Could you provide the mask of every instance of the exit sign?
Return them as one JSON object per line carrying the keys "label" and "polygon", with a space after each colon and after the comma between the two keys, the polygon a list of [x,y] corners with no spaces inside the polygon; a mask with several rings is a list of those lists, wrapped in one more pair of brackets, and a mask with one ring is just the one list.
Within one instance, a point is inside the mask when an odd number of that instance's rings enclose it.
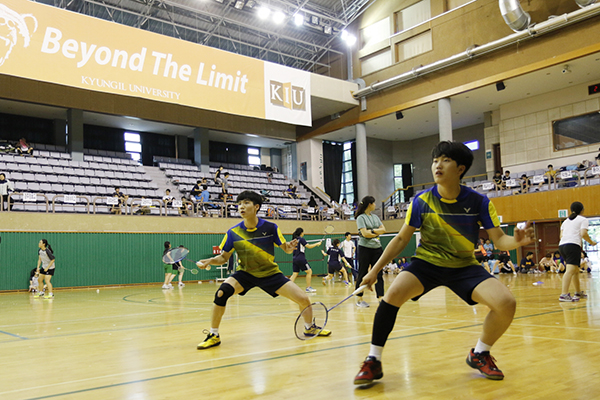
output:
{"label": "exit sign", "polygon": [[598,84],[596,84],[588,86],[588,89],[589,95],[597,94],[600,93],[600,83]]}
{"label": "exit sign", "polygon": [[558,210],[558,217],[561,218],[567,218],[568,216],[568,210],[566,209],[562,209]]}

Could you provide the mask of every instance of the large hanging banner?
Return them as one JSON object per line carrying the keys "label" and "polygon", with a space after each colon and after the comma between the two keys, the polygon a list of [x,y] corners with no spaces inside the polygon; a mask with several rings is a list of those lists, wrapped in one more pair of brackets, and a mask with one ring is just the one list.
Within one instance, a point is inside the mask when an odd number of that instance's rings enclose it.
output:
{"label": "large hanging banner", "polygon": [[145,31],[24,0],[0,0],[0,74],[3,74],[96,91],[143,98],[232,114],[272,120],[311,127],[310,89],[310,73]]}

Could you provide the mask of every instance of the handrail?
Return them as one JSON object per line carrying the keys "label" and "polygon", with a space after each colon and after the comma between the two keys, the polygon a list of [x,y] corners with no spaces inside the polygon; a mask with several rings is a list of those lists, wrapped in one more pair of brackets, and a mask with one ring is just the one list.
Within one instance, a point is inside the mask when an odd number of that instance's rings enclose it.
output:
{"label": "handrail", "polygon": [[[397,192],[402,191],[409,190],[407,189],[413,188],[422,187],[435,184],[435,182],[426,182],[428,183],[415,184],[407,186],[409,187],[403,188],[399,188],[395,190],[387,197],[381,203],[386,204],[390,198],[394,196]],[[480,177],[484,177],[484,175],[487,179],[487,173],[483,174],[479,174],[465,177],[463,177],[461,181],[466,181],[470,178],[473,182],[475,178]]]}
{"label": "handrail", "polygon": [[[135,213],[134,211],[136,208],[140,210],[144,210],[144,207],[153,207],[153,205],[149,206],[143,206],[140,202],[146,198],[139,197],[135,197],[137,198],[132,198],[131,201],[129,209],[129,215],[134,215]],[[158,204],[159,214],[161,217],[163,214],[163,207],[162,200],[154,199],[147,199],[150,200],[152,204],[156,203]],[[125,214],[126,216],[127,214],[127,209]],[[136,201],[138,202],[136,205]],[[165,210],[165,214],[166,216],[166,212]]]}
{"label": "handrail", "polygon": [[[96,206],[97,208],[96,202],[99,200],[103,199],[107,199],[113,197],[115,197],[111,195],[106,195],[108,196],[96,196],[93,200],[92,202],[93,206],[93,214],[96,214]],[[127,205],[128,207],[127,201],[129,200],[128,196],[125,200],[125,203],[121,204],[117,204],[116,206],[120,207],[125,207],[125,215],[127,215]],[[116,205],[110,205],[105,203],[104,205],[110,208],[116,207],[114,206]]]}
{"label": "handrail", "polygon": [[[25,194],[22,192],[12,192],[12,193],[8,195],[7,202],[8,212],[10,212],[12,208],[10,205],[10,199],[11,201],[13,195],[19,195],[23,196]],[[46,213],[48,213],[49,207],[49,203],[48,198],[45,194],[39,193],[34,193],[36,196],[36,203],[37,201],[37,196],[41,196],[45,199]],[[3,210],[3,201],[4,200],[0,201],[0,210]],[[25,204],[25,200],[22,200],[24,205]]]}
{"label": "handrail", "polygon": [[[55,213],[55,207],[56,199],[61,197],[63,198],[67,195],[65,194],[58,194],[52,197],[52,213]],[[86,196],[76,195],[77,199],[81,198],[86,200],[87,204],[85,205],[88,215],[90,212],[90,199]],[[63,204],[72,204],[74,207],[78,205],[82,205],[83,204],[71,203],[65,203],[63,199]]]}

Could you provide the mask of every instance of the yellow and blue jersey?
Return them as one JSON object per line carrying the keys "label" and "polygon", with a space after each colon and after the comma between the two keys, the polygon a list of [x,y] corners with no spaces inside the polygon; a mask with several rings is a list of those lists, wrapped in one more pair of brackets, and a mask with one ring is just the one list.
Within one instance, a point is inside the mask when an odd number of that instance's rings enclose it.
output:
{"label": "yellow and blue jersey", "polygon": [[274,249],[275,245],[279,246],[286,242],[277,225],[273,223],[259,218],[256,228],[249,229],[245,226],[243,221],[237,225],[228,230],[220,245],[221,251],[230,252],[233,248],[238,254],[238,265],[237,270],[246,272],[258,278],[266,277],[281,272],[278,266],[274,261]]}
{"label": "yellow and blue jersey", "polygon": [[488,198],[465,186],[461,186],[461,192],[455,200],[445,200],[438,194],[437,185],[416,195],[409,207],[406,217],[406,222],[409,226],[420,229],[421,238],[416,253],[416,257],[440,267],[458,268],[470,265],[478,264],[474,255],[475,244],[478,240],[480,227],[487,229],[498,227],[500,223],[495,208]]}

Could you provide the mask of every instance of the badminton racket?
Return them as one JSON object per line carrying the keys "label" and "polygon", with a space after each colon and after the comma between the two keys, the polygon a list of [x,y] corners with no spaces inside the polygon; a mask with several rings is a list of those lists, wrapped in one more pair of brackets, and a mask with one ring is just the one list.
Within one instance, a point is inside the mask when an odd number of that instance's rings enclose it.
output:
{"label": "badminton racket", "polygon": [[[182,247],[178,247],[172,250],[163,255],[163,262],[167,264],[174,264],[180,261],[185,260],[190,261],[195,263],[195,261],[185,258],[189,253],[189,249]],[[206,270],[210,270],[211,266],[209,265],[204,268]]]}
{"label": "badminton racket", "polygon": [[[319,302],[313,303],[305,308],[298,316],[295,322],[294,330],[297,338],[301,340],[308,340],[318,336],[320,332],[324,329],[327,323],[329,312],[352,297],[364,291],[367,287],[367,285],[363,285],[357,289],[348,296],[335,305],[328,309],[323,303]],[[305,328],[310,323],[312,328]]]}

